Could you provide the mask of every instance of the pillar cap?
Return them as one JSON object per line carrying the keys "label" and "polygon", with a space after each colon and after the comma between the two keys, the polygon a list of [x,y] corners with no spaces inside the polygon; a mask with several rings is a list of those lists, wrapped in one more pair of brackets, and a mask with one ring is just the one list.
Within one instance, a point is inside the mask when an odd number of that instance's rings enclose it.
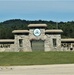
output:
{"label": "pillar cap", "polygon": [[61,42],[67,43],[68,42],[74,42],[74,38],[64,38],[66,39],[61,39]]}
{"label": "pillar cap", "polygon": [[0,42],[14,42],[14,39],[0,39]]}
{"label": "pillar cap", "polygon": [[61,33],[64,32],[60,29],[61,30],[58,29],[55,29],[51,30],[46,30],[45,33]]}
{"label": "pillar cap", "polygon": [[12,33],[29,33],[29,31],[27,30],[13,30]]}
{"label": "pillar cap", "polygon": [[47,25],[45,24],[29,24],[28,27],[47,27]]}

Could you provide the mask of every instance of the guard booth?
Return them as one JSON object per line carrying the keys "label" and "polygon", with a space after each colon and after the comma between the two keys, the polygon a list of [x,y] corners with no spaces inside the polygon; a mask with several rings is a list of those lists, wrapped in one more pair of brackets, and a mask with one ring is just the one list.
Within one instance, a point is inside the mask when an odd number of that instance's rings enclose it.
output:
{"label": "guard booth", "polygon": [[15,46],[15,51],[18,52],[30,52],[31,51],[31,47],[29,38],[28,34],[29,36],[29,31],[27,30],[15,30],[11,33],[14,33],[15,37],[15,43],[13,44],[15,44],[14,48]]}

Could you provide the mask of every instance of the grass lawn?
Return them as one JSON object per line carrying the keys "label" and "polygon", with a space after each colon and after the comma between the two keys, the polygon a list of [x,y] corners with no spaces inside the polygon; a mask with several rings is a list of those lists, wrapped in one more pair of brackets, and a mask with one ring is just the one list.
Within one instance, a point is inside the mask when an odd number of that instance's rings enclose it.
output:
{"label": "grass lawn", "polygon": [[38,65],[51,64],[67,64],[71,63],[69,64],[74,63],[74,52],[62,52],[58,51],[60,52],[56,51],[51,51],[49,52],[1,52],[0,55],[0,66],[8,66],[12,65],[10,66],[15,65],[20,65],[18,66],[23,65]]}

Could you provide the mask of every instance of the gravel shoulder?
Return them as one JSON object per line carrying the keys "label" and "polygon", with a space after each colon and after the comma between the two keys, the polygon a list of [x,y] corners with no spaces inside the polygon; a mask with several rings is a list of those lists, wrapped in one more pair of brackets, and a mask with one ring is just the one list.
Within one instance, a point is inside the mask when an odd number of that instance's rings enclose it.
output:
{"label": "gravel shoulder", "polygon": [[57,64],[55,65],[39,65],[25,66],[0,66],[0,75],[74,75],[74,64]]}

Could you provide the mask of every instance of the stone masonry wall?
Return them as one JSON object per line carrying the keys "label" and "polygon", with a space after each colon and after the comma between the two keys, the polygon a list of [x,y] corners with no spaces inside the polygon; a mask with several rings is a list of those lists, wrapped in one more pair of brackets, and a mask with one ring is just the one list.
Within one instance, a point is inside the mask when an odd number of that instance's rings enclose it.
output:
{"label": "stone masonry wall", "polygon": [[39,36],[35,36],[33,32],[34,32],[34,29],[30,29],[29,32],[29,39],[32,40],[45,40],[45,29],[40,29],[41,33],[41,35]]}
{"label": "stone masonry wall", "polygon": [[[23,51],[23,52],[27,51],[31,51],[31,47],[28,35],[24,35],[26,34],[22,35],[15,35],[15,50],[16,52]],[[22,39],[22,47],[19,46],[19,39]]]}
{"label": "stone masonry wall", "polygon": [[[56,50],[57,51],[61,49],[61,35],[60,34],[54,35],[56,34],[50,35],[52,34],[46,34],[46,38],[47,38],[45,41],[45,51],[55,51]],[[53,39],[56,39],[56,42],[57,46],[55,47],[53,47]]]}

